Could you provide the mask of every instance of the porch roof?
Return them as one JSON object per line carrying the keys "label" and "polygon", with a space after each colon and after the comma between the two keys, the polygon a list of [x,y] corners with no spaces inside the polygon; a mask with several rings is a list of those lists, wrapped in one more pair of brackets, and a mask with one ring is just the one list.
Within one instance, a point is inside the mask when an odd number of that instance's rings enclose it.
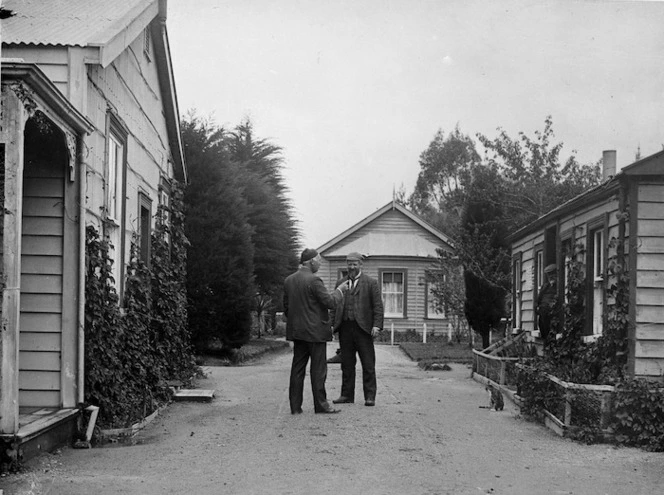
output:
{"label": "porch roof", "polygon": [[82,113],[78,111],[43,72],[36,64],[2,61],[2,82],[21,81],[28,85],[43,102],[65,122],[78,132],[86,134],[92,132],[94,126]]}

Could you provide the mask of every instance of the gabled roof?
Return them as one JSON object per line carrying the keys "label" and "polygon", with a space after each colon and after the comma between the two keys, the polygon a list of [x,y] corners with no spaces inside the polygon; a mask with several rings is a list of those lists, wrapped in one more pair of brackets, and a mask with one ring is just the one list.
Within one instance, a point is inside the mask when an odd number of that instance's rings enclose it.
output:
{"label": "gabled roof", "polygon": [[664,150],[663,150],[624,167],[615,176],[562,204],[508,236],[508,241],[512,242],[520,238],[524,235],[538,229],[560,217],[571,213],[597,201],[615,194],[624,178],[632,176],[664,176]]}
{"label": "gabled roof", "polygon": [[3,8],[14,11],[15,15],[2,21],[2,45],[19,45],[81,47],[86,50],[85,57],[86,63],[107,67],[148,27],[150,27],[155,50],[155,55],[170,143],[176,174],[185,183],[187,177],[181,140],[179,112],[165,24],[166,14],[166,0],[2,0]]}
{"label": "gabled roof", "polygon": [[[392,201],[318,248],[318,251],[326,257],[345,256],[348,252],[356,251],[369,256],[411,256],[418,257],[439,256],[435,251],[443,245],[452,246],[451,240],[444,234],[429,224],[420,217],[394,201]],[[421,236],[400,232],[389,233],[381,232],[369,232],[348,243],[343,243],[343,241],[369,224],[392,210],[398,211],[422,229],[438,239],[441,243],[435,243]]]}

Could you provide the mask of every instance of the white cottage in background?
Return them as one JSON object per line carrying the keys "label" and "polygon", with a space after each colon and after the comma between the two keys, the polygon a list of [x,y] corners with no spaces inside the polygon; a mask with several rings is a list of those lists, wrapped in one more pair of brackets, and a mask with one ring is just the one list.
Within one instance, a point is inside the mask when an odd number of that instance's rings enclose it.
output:
{"label": "white cottage in background", "polygon": [[324,258],[319,274],[327,287],[333,287],[346,269],[346,255],[351,252],[358,252],[364,255],[363,271],[379,281],[385,308],[385,329],[393,327],[395,331],[415,330],[421,333],[426,323],[428,332],[447,333],[449,320],[443,312],[437,310],[431,296],[430,287],[426,279],[427,271],[436,268],[435,262],[439,257],[437,249],[452,251],[451,242],[447,236],[401,205],[392,201],[372,214],[321,246],[317,249]]}
{"label": "white cottage in background", "polygon": [[186,182],[177,103],[166,29],[166,0],[72,0],[57,3],[57,9],[42,0],[3,0],[3,6],[16,14],[2,21],[2,115],[0,135],[4,192],[2,247],[3,291],[0,384],[0,436],[10,439],[17,436],[25,447],[44,450],[71,433],[71,421],[84,397],[83,334],[86,226],[92,225],[113,242],[117,289],[121,294],[132,235],[137,237],[143,258],[149,259],[149,240],[157,205],[168,202],[171,181]]}

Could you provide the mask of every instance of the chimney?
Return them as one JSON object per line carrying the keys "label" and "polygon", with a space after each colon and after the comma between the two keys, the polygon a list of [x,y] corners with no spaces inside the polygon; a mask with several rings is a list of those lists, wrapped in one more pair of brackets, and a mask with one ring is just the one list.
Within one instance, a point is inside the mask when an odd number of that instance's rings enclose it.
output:
{"label": "chimney", "polygon": [[603,157],[602,161],[603,163],[603,180],[607,180],[611,178],[616,175],[616,150],[604,150],[603,153]]}

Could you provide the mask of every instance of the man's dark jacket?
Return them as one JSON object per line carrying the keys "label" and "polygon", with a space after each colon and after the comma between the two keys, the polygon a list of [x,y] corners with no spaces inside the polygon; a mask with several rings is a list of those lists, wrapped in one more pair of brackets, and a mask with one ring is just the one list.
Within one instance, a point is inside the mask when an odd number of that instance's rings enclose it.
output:
{"label": "man's dark jacket", "polygon": [[[345,294],[347,298],[354,298],[355,317],[356,321],[362,330],[370,334],[373,327],[383,329],[384,309],[380,288],[377,280],[361,272],[356,286]],[[335,307],[333,313],[333,330],[337,331],[343,320],[343,299],[341,304]],[[337,282],[336,287],[348,280],[347,275]]]}
{"label": "man's dark jacket", "polygon": [[330,294],[325,287],[322,280],[307,267],[300,267],[297,271],[286,278],[284,285],[284,313],[287,318],[287,326],[286,337],[288,341],[301,340],[309,342],[324,342],[332,340],[332,334],[331,323],[328,310],[333,308],[343,300],[343,294],[336,289]]}

